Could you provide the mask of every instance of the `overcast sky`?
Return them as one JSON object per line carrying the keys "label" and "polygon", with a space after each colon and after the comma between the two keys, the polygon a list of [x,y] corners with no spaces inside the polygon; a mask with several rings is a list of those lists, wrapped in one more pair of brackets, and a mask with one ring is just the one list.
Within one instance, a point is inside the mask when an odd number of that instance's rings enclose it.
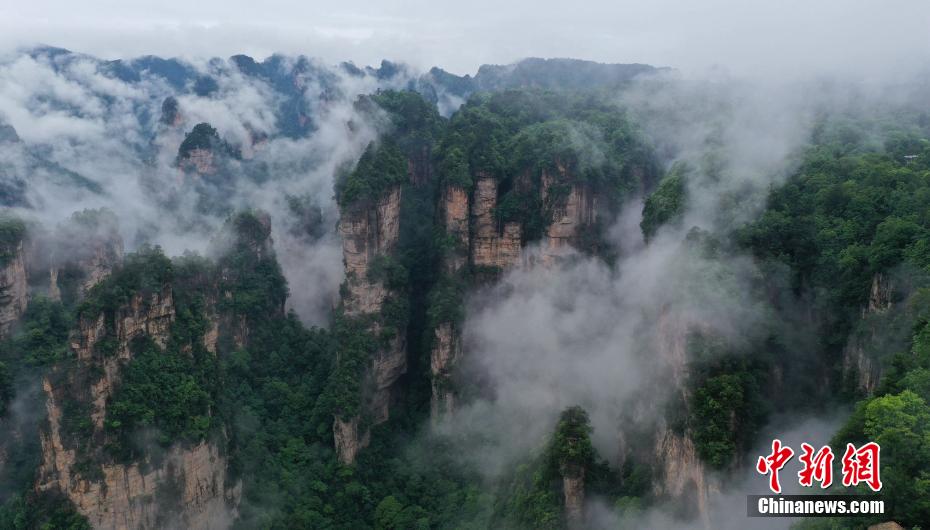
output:
{"label": "overcast sky", "polygon": [[0,5],[0,48],[7,51],[26,45],[44,43],[109,58],[155,54],[165,56],[208,57],[245,53],[261,58],[275,51],[316,56],[332,63],[348,59],[360,64],[377,64],[383,58],[406,61],[420,67],[439,65],[457,73],[473,73],[481,63],[508,63],[526,56],[585,58],[605,62],[638,62],[676,67],[689,73],[720,67],[735,75],[808,73],[814,71],[885,75],[926,67],[930,60],[930,0],[541,0],[520,3],[495,0],[440,1],[318,0],[1,0]]}

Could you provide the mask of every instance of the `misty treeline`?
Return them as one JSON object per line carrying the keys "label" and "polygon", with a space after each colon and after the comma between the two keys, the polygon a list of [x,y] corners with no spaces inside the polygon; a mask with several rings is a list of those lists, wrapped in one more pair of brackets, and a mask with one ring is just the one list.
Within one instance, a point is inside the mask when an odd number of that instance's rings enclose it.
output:
{"label": "misty treeline", "polygon": [[[437,323],[466,324],[473,292],[491,292],[506,270],[468,266],[451,274],[440,265],[445,257],[461,251],[440,228],[436,203],[446,185],[473,191],[479,174],[498,178],[497,223],[520,222],[524,245],[538,242],[573,182],[595,188],[606,216],[581,234],[579,254],[609,271],[633,252],[615,239],[624,209],[635,206],[634,241],[679,249],[681,259],[700,264],[708,286],[734,288],[723,296],[752,298],[761,321],[740,341],[700,327],[688,335],[685,390],[666,394],[650,410],[674,431],[690,436],[704,465],[719,477],[734,477],[759,443],[758,434],[776,414],[815,415],[852,410],[831,443],[838,454],[848,441],[881,443],[886,518],[914,526],[930,521],[930,214],[930,116],[907,103],[862,113],[853,108],[822,110],[769,180],[740,181],[739,164],[727,165],[726,139],[712,115],[706,133],[687,154],[648,120],[689,128],[676,107],[638,106],[628,77],[611,71],[609,88],[585,90],[570,81],[571,67],[549,83],[532,62],[516,71],[525,78],[518,83],[495,69],[482,80],[453,78],[435,86],[404,82],[355,98],[332,119],[345,120],[354,146],[334,161],[291,159],[276,167],[273,155],[292,156],[284,143],[261,155],[260,144],[277,134],[297,144],[326,126],[278,70],[280,58],[260,63],[238,56],[237,68],[283,87],[274,125],[225,132],[220,123],[188,123],[169,147],[136,152],[159,169],[158,156],[188,183],[133,220],[130,211],[86,210],[54,223],[44,216],[48,191],[30,192],[27,174],[3,180],[4,204],[18,207],[0,220],[0,266],[7,266],[23,244],[64,247],[115,222],[133,228],[132,250],[95,286],[82,290],[86,275],[63,254],[55,257],[59,295],[40,278],[24,312],[0,347],[0,421],[5,422],[0,528],[88,528],[67,497],[35,489],[45,402],[41,381],[70,381],[61,419],[65,441],[79,455],[73,471],[93,481],[104,464],[158,460],[169,448],[211,441],[224,445],[231,481],[243,484],[232,528],[563,528],[567,525],[565,479],[581,479],[586,496],[605,506],[611,515],[587,520],[593,528],[635,528],[656,508],[684,526],[697,515],[687,501],[670,511],[660,490],[648,430],[657,422],[624,410],[610,420],[628,427],[623,458],[602,449],[616,434],[595,431],[597,404],[565,403],[545,416],[544,434],[516,445],[527,449],[491,473],[462,455],[463,447],[482,448],[496,433],[430,429],[430,351]],[[370,271],[392,291],[373,332],[369,322],[346,314],[331,292],[294,272],[307,257],[280,242],[329,253],[336,208],[365,207],[396,185],[403,189],[397,250]],[[108,333],[133,297],[149,298],[171,291],[176,314],[163,345],[143,336],[133,341],[119,384],[110,397],[101,435],[80,392],[100,376],[77,361],[70,340],[78,325],[101,316]],[[333,417],[363,411],[365,368],[386,337],[404,336],[409,365],[389,421],[371,427],[370,443],[351,466],[338,461],[333,442]],[[165,127],[196,102],[236,91],[229,81],[170,66],[167,83],[194,93],[165,100],[156,121]],[[88,176],[47,160],[29,159],[57,187],[77,187],[81,196],[98,193]],[[484,377],[467,373],[453,381],[466,404],[495,393]],[[200,253],[164,251],[165,233],[197,232]],[[322,315],[309,319],[287,300],[306,290],[324,299]],[[335,176],[323,193],[296,185],[316,163]],[[541,199],[542,175],[561,168],[571,177],[552,186],[548,202]],[[756,273],[745,283],[733,280],[731,264],[748,256]],[[863,527],[878,520],[805,522],[803,528]],[[93,351],[101,360],[118,355],[116,338],[108,335]],[[117,63],[106,67],[124,81],[140,74]],[[158,227],[158,214],[184,217],[167,232]],[[391,64],[351,75],[388,78]],[[214,347],[203,340],[215,320],[220,330]],[[717,198],[715,212],[699,208],[709,195]],[[281,185],[285,199],[261,192]],[[93,227],[75,236],[68,227]],[[294,175],[276,181],[276,170]],[[552,87],[510,89],[520,84]]]}

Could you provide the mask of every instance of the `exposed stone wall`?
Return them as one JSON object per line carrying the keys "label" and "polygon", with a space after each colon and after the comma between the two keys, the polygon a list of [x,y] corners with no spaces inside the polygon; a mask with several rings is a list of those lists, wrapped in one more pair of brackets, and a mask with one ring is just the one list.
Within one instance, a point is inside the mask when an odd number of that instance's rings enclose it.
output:
{"label": "exposed stone wall", "polygon": [[497,204],[497,179],[484,175],[479,175],[476,182],[471,210],[472,227],[471,250],[472,265],[494,267],[505,269],[515,265],[519,262],[521,255],[521,242],[522,228],[518,222],[507,222],[500,227],[495,215],[495,208]]}
{"label": "exposed stone wall", "polygon": [[7,264],[0,269],[0,340],[8,335],[13,325],[25,311],[28,301],[28,288],[24,245],[22,241],[17,245],[13,256]]}
{"label": "exposed stone wall", "polygon": [[[94,472],[90,474],[74,469],[80,460],[77,448],[71,446],[61,429],[65,400],[77,400],[89,406],[94,444],[105,439],[106,405],[119,383],[122,366],[132,358],[130,344],[136,337],[147,336],[162,348],[167,342],[176,313],[172,290],[166,285],[162,290],[145,296],[137,294],[125,305],[117,309],[108,323],[106,315],[82,316],[71,337],[71,347],[79,363],[53,379],[48,377],[43,380],[48,416],[47,427],[40,433],[42,456],[36,487],[37,491],[55,490],[65,494],[96,529],[196,528],[201,529],[227,528],[235,517],[242,487],[227,481],[227,461],[219,444],[205,441],[193,446],[175,443],[159,461],[149,459],[125,464],[113,462],[96,452],[89,456]],[[96,348],[104,338],[115,338],[115,351],[110,355],[101,355]]]}
{"label": "exposed stone wall", "polygon": [[844,378],[854,380],[856,389],[867,394],[874,392],[882,375],[880,363],[870,355],[869,346],[880,333],[883,322],[877,317],[888,312],[892,308],[893,282],[881,273],[877,273],[873,278],[868,302],[862,309],[861,321],[860,325],[863,329],[849,339],[844,349],[843,364],[843,372]]}
{"label": "exposed stone wall", "polygon": [[[654,457],[658,471],[653,483],[655,495],[673,499],[682,506],[684,512],[692,511],[701,517],[708,528],[707,500],[710,490],[717,488],[709,484],[705,466],[699,457],[689,430],[682,433],[672,431],[662,420],[655,434]],[[688,335],[693,331],[708,331],[700,323],[688,321],[670,307],[664,307],[659,314],[656,330],[656,350],[659,356],[660,370],[668,375],[672,398],[688,403],[690,395],[687,384],[688,374]]]}
{"label": "exposed stone wall", "polygon": [[387,290],[381,281],[369,279],[369,273],[373,260],[380,256],[389,256],[396,245],[399,234],[399,224],[401,191],[400,187],[396,187],[375,203],[371,208],[355,207],[343,212],[338,226],[338,230],[343,242],[343,254],[347,280],[348,294],[342,299],[347,315],[373,314],[379,312],[387,295]]}
{"label": "exposed stone wall", "polygon": [[[117,355],[120,359],[130,359],[129,343],[138,336],[147,335],[162,347],[167,343],[171,325],[175,318],[175,310],[172,292],[170,286],[166,286],[160,291],[144,296],[140,293],[135,294],[126,305],[117,309],[113,316],[113,335],[118,342]],[[88,361],[94,357],[94,349],[98,342],[107,335],[106,316],[102,313],[96,316],[82,315],[76,329],[72,332],[70,341],[72,349],[80,360]]]}
{"label": "exposed stone wall", "polygon": [[334,437],[338,455],[341,461],[348,464],[354,463],[358,453],[362,448],[367,447],[370,441],[370,432],[366,429],[361,429],[360,426],[361,421],[360,417],[356,416],[346,420],[336,417],[334,420]]}
{"label": "exposed stone wall", "polygon": [[564,505],[566,521],[566,525],[569,530],[580,530],[585,528],[585,470],[583,466],[568,466],[561,470],[562,474],[562,485]]}
{"label": "exposed stone wall", "polygon": [[[391,256],[398,242],[400,225],[401,189],[398,185],[372,205],[359,205],[343,210],[338,229],[343,241],[343,252],[346,275],[346,287],[342,301],[345,314],[351,317],[379,314],[390,292],[382,280],[370,277],[370,273],[375,260]],[[366,415],[373,425],[388,421],[395,383],[407,370],[406,344],[402,332],[391,340],[387,346],[373,353],[370,363],[363,377],[363,391],[362,402]],[[345,463],[353,463],[359,450],[367,446],[370,438],[367,426],[357,417],[334,418],[334,443],[340,460]],[[376,318],[367,330],[375,334],[381,332],[381,324]]]}
{"label": "exposed stone wall", "polygon": [[443,265],[446,273],[453,274],[462,269],[465,265],[467,260],[470,237],[469,232],[469,200],[467,191],[460,186],[447,186],[443,193],[441,208],[445,232],[452,240],[454,247],[444,256]]}
{"label": "exposed stone wall", "polygon": [[452,413],[455,407],[455,394],[452,389],[451,384],[452,371],[456,363],[462,354],[462,345],[460,335],[451,322],[443,322],[434,331],[435,336],[431,354],[432,393],[431,398],[431,417],[435,422],[444,415]]}
{"label": "exposed stone wall", "polygon": [[226,458],[214,444],[203,442],[193,447],[173,446],[158,464],[149,461],[127,465],[103,464],[100,468],[101,477],[87,478],[72,469],[77,462],[76,450],[64,447],[61,430],[62,406],[56,399],[56,393],[47,378],[43,383],[47,395],[48,431],[41,433],[42,460],[36,491],[56,490],[65,494],[74,504],[77,510],[88,519],[93,528],[105,530],[173,528],[217,529],[228,528],[234,518],[241,493],[240,486],[226,483]]}
{"label": "exposed stone wall", "polygon": [[[470,199],[463,187],[447,186],[443,191],[440,205],[445,234],[450,237],[455,248],[443,256],[443,269],[447,275],[456,275],[468,262],[477,267],[489,267],[503,271],[523,264],[522,234],[524,228],[517,222],[498,223],[495,210],[498,198],[498,180],[486,174],[477,174],[475,178],[475,186]],[[565,167],[557,164],[555,170],[542,172],[540,189],[541,199],[553,209],[553,218],[541,241],[541,261],[544,266],[551,265],[580,246],[582,231],[598,221],[598,198],[588,185],[576,183],[570,184],[568,195],[562,197],[556,196],[553,189],[558,182],[572,182],[572,178]],[[442,323],[435,329],[431,358],[432,389],[431,416],[434,422],[455,409],[455,397],[451,377],[455,364],[462,354],[461,338],[452,323]],[[524,191],[532,189],[530,174],[525,174],[516,179],[515,187]],[[458,249],[468,249],[467,255]]]}
{"label": "exposed stone wall", "polygon": [[711,488],[707,481],[705,468],[698,456],[693,440],[687,435],[678,434],[668,429],[662,429],[657,434],[654,459],[659,465],[659,472],[654,484],[654,494],[675,499],[681,506],[683,513],[696,512],[704,523],[705,528],[710,528],[708,517],[707,501]]}
{"label": "exposed stone wall", "polygon": [[[542,246],[542,259],[544,264],[551,264],[579,247],[581,232],[587,227],[597,222],[598,204],[598,199],[589,186],[582,184],[573,184],[567,196],[563,198],[552,198],[553,213],[552,222],[547,228]],[[542,191],[544,203],[549,197],[550,191],[555,179],[550,172],[544,172],[542,178]]]}

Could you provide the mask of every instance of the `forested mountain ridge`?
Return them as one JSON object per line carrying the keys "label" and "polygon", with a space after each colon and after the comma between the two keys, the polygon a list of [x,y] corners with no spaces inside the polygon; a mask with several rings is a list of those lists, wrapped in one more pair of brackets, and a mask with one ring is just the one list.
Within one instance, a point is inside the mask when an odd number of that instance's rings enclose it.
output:
{"label": "forested mountain ridge", "polygon": [[[2,438],[2,528],[620,528],[641,525],[716,525],[715,496],[736,476],[778,414],[815,414],[862,399],[833,442],[881,440],[890,518],[909,525],[926,521],[928,384],[925,346],[926,196],[930,191],[930,132],[925,114],[820,115],[779,179],[765,185],[742,180],[720,123],[712,125],[695,159],[656,132],[653,109],[636,106],[631,76],[649,67],[531,60],[510,68],[490,67],[467,79],[429,72],[468,101],[445,118],[441,99],[418,81],[361,95],[339,108],[335,92],[315,100],[326,108],[305,121],[287,99],[275,99],[275,134],[238,121],[245,143],[206,121],[179,135],[186,106],[217,100],[230,86],[176,62],[148,58],[104,65],[123,82],[141,80],[155,71],[179,91],[178,99],[160,101],[153,145],[170,145],[171,157],[144,149],[137,153],[151,168],[170,167],[180,186],[159,207],[195,222],[223,220],[201,252],[170,257],[136,228],[125,257],[116,215],[105,209],[86,209],[54,228],[23,209],[0,223],[3,275],[0,416],[12,435]],[[304,136],[329,131],[328,120],[358,148],[330,167],[335,214],[312,190],[290,186],[323,158],[278,160]],[[315,293],[317,277],[297,275],[302,261],[329,251],[328,237],[337,243],[342,282],[334,299],[321,298],[328,314],[314,327],[290,305],[301,290]],[[230,61],[244,74],[307,100],[301,84],[312,63],[236,56]],[[502,377],[540,385],[522,419],[506,411],[512,396]],[[510,303],[529,325],[504,324],[533,334],[502,341],[488,320],[507,319]],[[351,78],[393,80],[403,68],[386,62],[378,70],[343,67]],[[621,341],[598,327],[600,318],[636,331]],[[504,419],[523,427],[523,445],[507,446]],[[551,330],[536,324],[535,306],[551,312]],[[322,85],[345,89],[344,78],[321,73]],[[263,189],[284,188],[281,201],[262,201]],[[71,60],[64,52],[44,51],[59,66]],[[554,362],[549,346],[572,354]],[[709,223],[701,201],[715,200]],[[309,250],[286,267],[295,247]],[[278,77],[283,62],[299,74]],[[545,296],[554,288],[559,297],[550,309]],[[829,523],[859,526],[867,519]]]}

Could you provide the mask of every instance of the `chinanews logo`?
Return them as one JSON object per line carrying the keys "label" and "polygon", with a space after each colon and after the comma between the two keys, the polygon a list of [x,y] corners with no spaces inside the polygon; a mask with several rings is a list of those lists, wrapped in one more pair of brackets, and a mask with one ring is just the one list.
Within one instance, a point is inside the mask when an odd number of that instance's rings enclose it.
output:
{"label": "chinanews logo", "polygon": [[[795,449],[785,445],[778,439],[773,439],[771,452],[758,458],[755,471],[768,478],[768,487],[776,495],[749,495],[747,505],[748,515],[753,517],[812,516],[819,517],[861,515],[872,515],[884,513],[884,501],[877,495],[782,495],[782,472],[795,456]],[[851,443],[847,444],[840,463],[841,483],[847,488],[864,485],[877,494],[882,486],[880,471],[880,445],[874,442],[869,442],[857,447]],[[813,488],[818,483],[820,491],[829,488],[834,484],[834,453],[828,445],[817,450],[809,443],[802,443],[798,461],[801,465],[797,474],[798,482],[802,487]]]}

